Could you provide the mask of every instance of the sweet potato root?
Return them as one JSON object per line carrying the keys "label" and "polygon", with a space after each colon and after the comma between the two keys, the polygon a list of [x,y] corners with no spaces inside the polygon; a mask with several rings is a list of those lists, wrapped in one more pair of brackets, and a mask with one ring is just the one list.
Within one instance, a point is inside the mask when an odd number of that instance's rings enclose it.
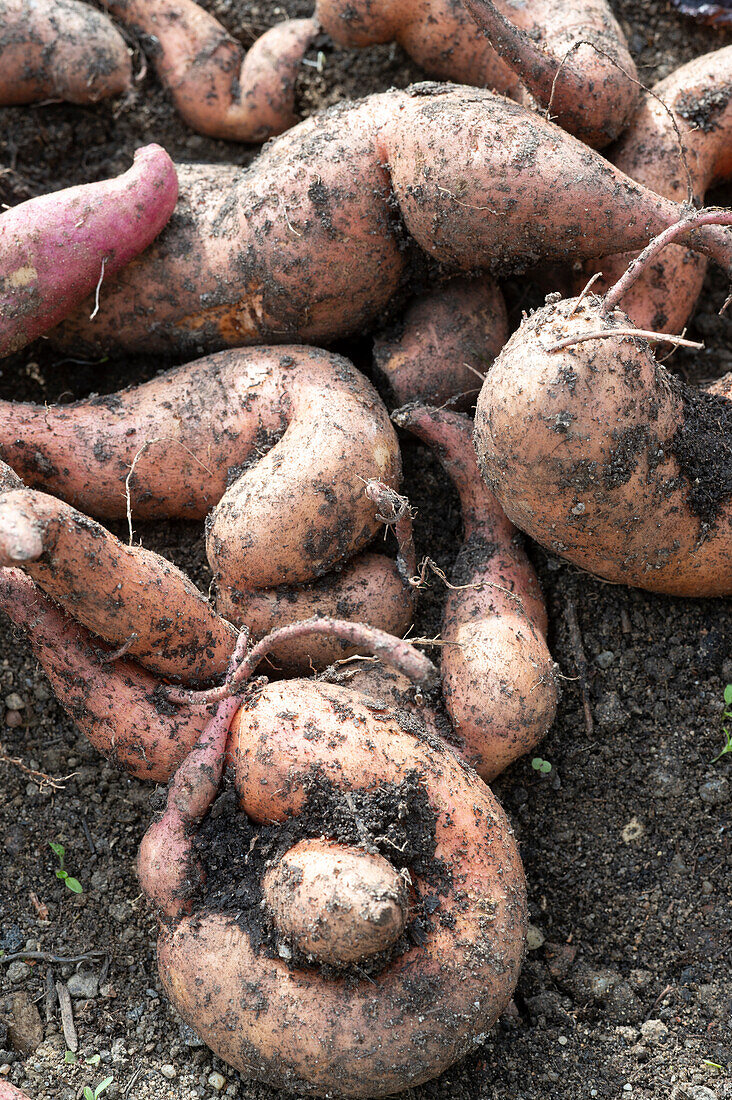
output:
{"label": "sweet potato root", "polygon": [[158,235],[172,213],[177,199],[177,179],[172,161],[160,146],[150,145],[137,151],[132,168],[118,178],[70,188],[29,200],[0,215],[0,357],[12,353],[54,326],[107,277],[111,278]]}
{"label": "sweet potato root", "polygon": [[531,750],[545,734],[554,720],[558,693],[555,666],[546,644],[547,616],[538,580],[513,525],[508,521],[495,497],[485,489],[480,477],[471,440],[472,423],[468,418],[443,410],[409,407],[394,414],[395,423],[410,430],[433,447],[460,493],[465,540],[457,559],[443,615],[441,663],[442,694],[462,753],[484,780],[490,781],[518,757]]}
{"label": "sweet potato root", "polygon": [[729,450],[732,404],[721,385],[714,394],[696,390],[671,375],[656,359],[643,336],[611,302],[590,296],[545,306],[523,322],[497,358],[479,397],[474,438],[481,471],[512,521],[538,541],[583,568],[609,580],[680,596],[712,596],[732,593],[732,457]]}
{"label": "sweet potato root", "polygon": [[509,331],[505,305],[501,291],[490,277],[457,279],[419,298],[410,305],[398,329],[376,340],[374,347],[375,365],[399,405],[414,401],[437,405],[459,398],[462,406],[472,406],[480,389],[482,376],[507,339]]}
{"label": "sweet potato root", "polygon": [[[652,190],[679,203],[691,198],[700,203],[708,189],[732,175],[732,45],[685,64],[653,88],[653,95],[646,94],[629,128],[611,152],[612,161],[626,174]],[[630,288],[623,300],[623,309],[638,327],[672,333],[681,332],[691,315],[705,277],[706,259],[689,249],[671,245],[655,261],[653,267]],[[605,280],[594,285],[598,292],[620,277],[633,256],[627,254],[606,257],[588,266],[587,274],[601,270]],[[688,174],[680,153],[679,134],[683,144]]]}
{"label": "sweet potato root", "polygon": [[[407,269],[407,253],[395,214],[395,204],[410,234],[422,248],[454,270],[520,270],[541,260],[564,262],[636,247],[680,217],[679,206],[640,187],[563,131],[523,108],[484,91],[427,86],[375,96],[306,121],[272,142],[244,172],[199,166],[180,171],[182,195],[178,213],[155,245],[106,288],[98,315],[91,324],[86,311],[75,314],[56,332],[62,343],[186,350],[288,340],[322,341],[365,328],[392,297]],[[731,268],[732,238],[725,228],[707,226],[690,230],[687,242]]]}
{"label": "sweet potato root", "polygon": [[57,499],[31,489],[16,489],[0,494],[0,567],[21,567],[49,595],[89,629],[114,646],[121,646],[151,671],[190,682],[208,681],[225,670],[235,642],[235,630],[217,615],[200,592],[183,573],[160,556],[139,546],[127,546],[96,522]]}
{"label": "sweet potato root", "polygon": [[247,53],[237,40],[231,37],[217,20],[192,0],[101,0],[108,11],[138,33],[152,38],[155,43],[153,59],[157,73],[185,121],[195,130],[213,137],[245,142],[261,142],[295,124],[295,80],[302,57],[318,31],[316,19],[290,20],[272,27],[255,42]]}
{"label": "sweet potato root", "polygon": [[[487,787],[444,744],[406,732],[388,712],[375,714],[356,693],[331,685],[291,681],[267,686],[242,702],[230,729],[242,808],[257,822],[284,822],[296,830],[312,781],[335,792],[342,821],[350,813],[354,828],[365,828],[358,806],[397,803],[400,791],[410,786],[412,801],[422,807],[424,846],[420,864],[386,846],[383,853],[398,871],[410,872],[412,904],[419,911],[427,901],[419,945],[411,941],[366,977],[355,971],[347,983],[317,969],[257,950],[241,923],[222,912],[187,912],[197,879],[190,834],[214,796],[214,782],[221,773],[223,730],[229,714],[219,714],[219,729],[207,734],[175,779],[164,820],[151,828],[141,848],[140,873],[143,886],[162,912],[158,943],[158,964],[166,992],[183,1016],[219,1055],[245,1074],[291,1090],[352,1096],[383,1096],[432,1078],[467,1051],[492,1023],[512,993],[522,953],[526,918],[523,874],[509,824]],[[292,918],[307,924],[309,911],[292,912]],[[321,893],[310,916],[322,913],[324,897]],[[340,927],[337,914],[331,914],[333,932]]]}
{"label": "sweet potato root", "polygon": [[0,106],[20,105],[47,99],[62,100],[78,104],[93,103],[103,98],[120,94],[130,88],[132,79],[130,55],[124,40],[108,18],[88,4],[70,0],[0,0]]}
{"label": "sweet potato root", "polygon": [[77,621],[57,607],[19,569],[3,568],[0,572],[0,606],[17,626],[24,630],[36,656],[48,677],[57,699],[94,747],[119,767],[139,778],[164,784],[195,745],[211,716],[209,707],[197,705],[171,707],[162,697],[160,680],[129,659],[115,658],[107,645],[84,629]]}

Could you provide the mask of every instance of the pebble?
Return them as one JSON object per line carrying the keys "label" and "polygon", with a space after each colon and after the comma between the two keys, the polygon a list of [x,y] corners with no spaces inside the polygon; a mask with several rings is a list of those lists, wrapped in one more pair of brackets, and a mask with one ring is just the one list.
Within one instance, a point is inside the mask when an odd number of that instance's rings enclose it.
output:
{"label": "pebble", "polygon": [[529,923],[527,931],[526,943],[528,951],[534,951],[539,949],[545,943],[545,936],[538,927]]}
{"label": "pebble", "polygon": [[602,694],[595,708],[595,716],[600,726],[611,731],[618,731],[626,724],[628,717],[617,692],[611,691]]}
{"label": "pebble", "polygon": [[671,1100],[718,1100],[718,1096],[716,1092],[706,1086],[683,1082],[676,1085],[671,1095]]}
{"label": "pebble", "polygon": [[76,999],[95,999],[98,995],[98,977],[95,973],[88,971],[81,971],[71,975],[68,979],[67,984],[70,995]]}
{"label": "pebble", "polygon": [[614,651],[606,650],[597,655],[595,659],[596,664],[602,669],[608,669],[613,664],[615,657]]}
{"label": "pebble", "polygon": [[661,1020],[652,1018],[642,1023],[640,1029],[641,1034],[644,1040],[649,1043],[654,1044],[662,1042],[668,1034],[668,1028]]}
{"label": "pebble", "polygon": [[216,1091],[220,1091],[226,1086],[226,1080],[223,1075],[217,1072],[213,1072],[209,1076],[207,1080],[208,1085]]}
{"label": "pebble", "polygon": [[35,1051],[43,1040],[43,1027],[38,1009],[26,992],[21,991],[13,994],[11,1014],[7,1021],[8,1038],[13,1050],[25,1054],[29,1054]]}
{"label": "pebble", "polygon": [[18,693],[14,692],[5,697],[5,705],[9,711],[20,711],[25,708],[25,703],[22,697]]}
{"label": "pebble", "polygon": [[162,1066],[160,1071],[163,1076],[170,1080],[174,1079],[177,1075],[177,1072],[174,1066],[170,1064],[166,1064]]}
{"label": "pebble", "polygon": [[730,796],[730,786],[729,782],[725,777],[714,777],[705,782],[699,789],[699,797],[706,803],[712,805],[721,804],[727,802]]}
{"label": "pebble", "polygon": [[19,728],[23,723],[23,717],[19,710],[7,710],[5,714],[5,725],[9,728]]}
{"label": "pebble", "polygon": [[31,971],[29,966],[21,960],[16,960],[9,964],[7,968],[6,975],[9,982],[14,984],[25,981],[30,974]]}

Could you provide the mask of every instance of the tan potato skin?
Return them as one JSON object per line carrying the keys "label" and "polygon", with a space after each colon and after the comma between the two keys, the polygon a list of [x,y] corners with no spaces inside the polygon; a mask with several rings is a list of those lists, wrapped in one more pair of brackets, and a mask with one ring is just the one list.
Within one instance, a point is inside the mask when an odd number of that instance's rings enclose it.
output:
{"label": "tan potato skin", "polygon": [[374,359],[376,368],[388,385],[398,406],[415,400],[423,404],[439,405],[451,399],[460,398],[459,407],[471,407],[480,389],[481,378],[508,337],[509,331],[505,304],[501,291],[491,278],[485,277],[456,279],[421,296],[409,306],[398,333],[386,334],[374,342]]}
{"label": "tan potato skin", "polygon": [[101,0],[108,11],[140,34],[154,36],[158,45],[153,57],[158,76],[169,91],[180,114],[193,129],[213,137],[245,142],[261,142],[295,124],[295,81],[302,58],[318,29],[315,19],[288,20],[271,28],[256,41],[247,52],[216,19],[192,0]]}
{"label": "tan potato skin", "polygon": [[[680,217],[680,207],[635,185],[594,152],[533,112],[478,89],[418,85],[410,92],[384,93],[308,120],[273,141],[247,170],[193,165],[179,170],[181,200],[169,224],[147,252],[106,285],[99,313],[91,323],[89,303],[55,330],[60,343],[99,349],[111,346],[198,354],[231,345],[299,340],[314,343],[366,328],[392,298],[408,268],[400,215],[417,244],[455,271],[524,269],[537,263],[573,261],[639,246]],[[718,226],[692,230],[688,240],[725,266],[732,267],[732,235]]]}
{"label": "tan potato skin", "polygon": [[107,646],[84,629],[78,622],[51,603],[19,569],[0,568],[0,606],[16,625],[24,629],[36,657],[41,664],[61,705],[95,748],[121,769],[141,779],[165,784],[196,743],[211,716],[210,708],[190,705],[173,708],[162,700],[157,692],[161,681],[128,659],[110,660]]}
{"label": "tan potato skin", "polygon": [[[370,1097],[387,1095],[435,1076],[466,1052],[490,1026],[511,995],[522,956],[526,916],[523,873],[510,826],[487,786],[442,743],[409,735],[387,714],[375,722],[372,711],[353,692],[330,685],[291,681],[267,686],[240,709],[231,727],[237,759],[237,785],[246,811],[260,821],[283,820],[299,811],[304,801],[303,783],[316,768],[345,791],[366,790],[416,774],[436,815],[436,854],[452,875],[423,942],[392,961],[375,979],[332,980],[314,970],[301,971],[255,953],[244,931],[222,914],[200,914],[161,926],[158,944],[159,969],[166,992],[186,1020],[219,1055],[243,1073],[292,1090]],[[419,896],[433,891],[414,874],[413,887]],[[455,919],[451,928],[439,919],[442,913]]]}
{"label": "tan potato skin", "polygon": [[[375,626],[393,635],[403,636],[412,622],[413,596],[400,577],[395,562],[383,555],[367,552],[346,563],[340,571],[331,573],[311,583],[294,586],[278,586],[264,590],[238,590],[221,585],[216,596],[216,608],[223,617],[238,626],[247,625],[255,639],[262,638],[276,628],[316,616],[345,619]],[[349,657],[359,650],[324,637],[314,637],[284,642],[273,649],[264,668],[284,669],[291,675],[307,675],[315,668],[324,668],[335,661]]]}
{"label": "tan potato skin", "polygon": [[[688,181],[680,155],[678,137],[669,114],[654,96],[666,104],[681,133],[695,201],[701,203],[708,189],[732,176],[732,44],[684,65],[654,87],[654,95],[646,95],[626,132],[609,154],[617,168],[648,188],[679,203],[687,199]],[[691,315],[704,281],[706,259],[684,247],[669,245],[623,297],[623,309],[639,328],[672,333],[681,332]],[[600,269],[605,277],[593,287],[599,292],[616,281],[625,271],[634,254],[610,255],[587,266],[587,276]]]}
{"label": "tan potato skin", "polygon": [[269,869],[263,879],[263,896],[275,925],[286,941],[321,962],[336,966],[349,964],[386,950],[396,942],[406,926],[408,907],[406,884],[394,867],[381,855],[320,838],[300,841],[285,853],[274,867]]}
{"label": "tan potato skin", "polygon": [[237,637],[234,628],[218,616],[192,582],[166,559],[139,546],[127,546],[93,520],[55,498],[28,488],[0,494],[0,566],[19,566],[27,572],[42,590],[73,614],[86,627],[114,646],[129,645],[126,651],[154,673],[189,682],[207,681],[225,671]]}
{"label": "tan potato skin", "polygon": [[705,530],[688,504],[689,486],[670,447],[674,436],[685,420],[681,386],[656,360],[644,340],[604,338],[548,353],[547,346],[571,334],[630,324],[619,310],[603,323],[594,301],[586,299],[570,323],[567,318],[575,299],[544,307],[522,323],[496,360],[481,393],[476,411],[475,442],[481,471],[511,520],[538,542],[586,570],[611,581],[678,596],[712,596],[732,593],[732,506],[723,503],[713,526]]}
{"label": "tan potato skin", "polygon": [[522,539],[494,496],[484,486],[477,467],[472,441],[472,420],[444,410],[416,408],[398,420],[433,447],[460,494],[465,540],[456,562],[446,600],[442,624],[441,673],[443,697],[461,752],[487,783],[541,740],[554,720],[558,698],[556,666],[547,647],[547,614],[538,579],[522,545]]}
{"label": "tan potato skin", "polygon": [[70,0],[0,0],[0,106],[21,105],[51,98],[79,104],[91,103],[130,90],[132,79],[130,54],[124,40],[108,18],[88,4]]}
{"label": "tan potato skin", "polygon": [[370,383],[343,358],[315,349],[289,347],[228,351],[170,372],[140,387],[107,397],[54,408],[7,402],[1,406],[0,453],[31,483],[41,484],[94,515],[124,518],[127,509],[126,486],[133,516],[201,518],[215,505],[207,530],[207,556],[221,586],[246,590],[313,580],[366,545],[380,528],[375,509],[363,492],[364,481],[376,477],[397,488],[402,474],[397,440],[385,408]]}

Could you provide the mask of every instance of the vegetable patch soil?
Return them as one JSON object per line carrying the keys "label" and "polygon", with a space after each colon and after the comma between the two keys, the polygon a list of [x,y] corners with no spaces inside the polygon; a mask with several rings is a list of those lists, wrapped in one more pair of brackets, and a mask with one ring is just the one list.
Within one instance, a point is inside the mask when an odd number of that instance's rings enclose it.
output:
{"label": "vegetable patch soil", "polygon": [[[732,619],[728,600],[677,600],[604,584],[532,546],[548,602],[551,649],[565,678],[558,721],[538,750],[550,772],[521,759],[494,786],[517,830],[528,879],[531,923],[529,950],[514,1000],[477,1053],[413,1093],[414,1100],[619,1100],[723,1100],[732,1096],[732,929],[730,821],[732,754],[711,762],[722,747],[723,686],[732,681]],[[63,781],[58,790],[14,765],[0,763],[0,952],[0,1075],[39,1100],[77,1100],[84,1087],[112,1077],[104,1100],[192,1100],[203,1097],[275,1100],[278,1092],[246,1081],[213,1057],[164,1000],[154,958],[155,925],[133,873],[136,848],[163,794],[117,773],[96,754],[58,707],[26,644],[4,620],[0,624],[0,737],[3,755]],[[136,43],[134,97],[86,108],[57,104],[0,110],[0,201],[10,205],[45,191],[122,172],[136,147],[155,139],[179,160],[247,163],[256,151],[194,135],[177,119]],[[51,402],[109,391],[153,376],[162,367],[158,358],[90,363],[61,357],[41,341],[0,365],[0,396]],[[644,81],[651,84],[693,57],[731,42],[732,33],[688,23],[666,0],[613,0]],[[352,54],[319,41],[309,56],[298,90],[303,111],[424,77],[395,45]],[[405,488],[417,510],[418,546],[449,574],[461,539],[458,500],[425,447],[404,439]],[[670,362],[682,377],[702,382],[732,369],[732,318],[716,316],[728,289],[713,272],[688,335],[707,344],[704,353],[676,352]],[[204,591],[209,583],[201,525],[138,522],[135,537],[187,569]],[[203,0],[231,31],[248,40],[286,15],[309,15],[309,1]],[[436,634],[444,589],[437,576],[420,606],[417,634]],[[524,279],[506,284],[513,325],[542,298]],[[57,982],[69,988],[78,1048],[69,1056],[55,992]],[[56,874],[59,864],[49,842],[65,846],[65,868],[84,888],[76,894]],[[369,370],[371,341],[361,339],[338,348]],[[732,202],[729,188],[709,201]]]}

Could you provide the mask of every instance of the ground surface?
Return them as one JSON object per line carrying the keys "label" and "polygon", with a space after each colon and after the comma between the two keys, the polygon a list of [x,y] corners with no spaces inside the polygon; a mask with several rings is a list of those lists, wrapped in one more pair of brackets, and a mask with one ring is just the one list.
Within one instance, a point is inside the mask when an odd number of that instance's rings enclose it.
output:
{"label": "ground surface", "polygon": [[[542,776],[522,760],[495,787],[516,826],[528,875],[533,939],[512,1009],[493,1030],[481,1050],[415,1095],[476,1100],[584,1100],[588,1097],[713,1100],[732,1095],[730,845],[731,756],[710,764],[721,744],[722,691],[732,679],[732,622],[726,602],[673,600],[602,584],[534,549],[549,606],[552,650],[566,678],[559,718],[540,751],[553,770]],[[211,1056],[163,999],[154,967],[154,923],[137,886],[133,866],[137,844],[159,801],[151,788],[122,777],[100,760],[56,705],[24,642],[4,622],[0,623],[0,696],[21,695],[24,726],[1,730],[5,752],[58,777],[74,772],[62,791],[43,790],[17,769],[0,766],[3,886],[0,890],[0,948],[6,953],[39,950],[61,956],[95,955],[81,964],[1,963],[0,1005],[11,1031],[0,1025],[0,1072],[39,1100],[74,1100],[84,1084],[113,1077],[104,1097],[176,1100],[219,1095],[251,1099],[277,1096],[264,1086],[247,1083]],[[136,145],[155,138],[181,159],[247,161],[252,151],[191,135],[177,120],[149,71],[132,102],[79,109],[56,105],[0,111],[0,201],[14,202],[33,193],[122,171]],[[59,361],[41,344],[0,367],[0,394],[46,401],[111,388],[155,373],[159,362],[95,365]],[[651,82],[688,59],[731,40],[685,21],[660,0],[615,0],[644,80]],[[420,546],[449,570],[460,536],[456,500],[421,447],[406,445],[407,490],[418,509]],[[397,48],[386,47],[359,56],[326,50],[326,71],[309,86],[309,101],[316,104],[420,77]],[[680,369],[696,377],[713,377],[732,367],[732,322],[714,317],[726,291],[718,281],[710,283],[691,335],[704,337],[709,350],[700,357],[676,357]],[[144,544],[171,556],[206,586],[202,533],[191,526],[138,525]],[[308,0],[292,0],[283,8],[234,0],[208,0],[207,4],[234,32],[257,32],[284,14],[306,14]],[[48,974],[71,985],[80,1058],[67,1065],[57,1008],[44,1008]],[[574,609],[587,662],[593,734],[586,729],[569,626]],[[64,843],[68,868],[85,889],[75,896],[57,878],[49,841]],[[515,318],[532,299],[517,282],[507,289]],[[435,630],[439,591],[426,604],[420,629]],[[365,365],[369,347],[350,345],[348,350]]]}

